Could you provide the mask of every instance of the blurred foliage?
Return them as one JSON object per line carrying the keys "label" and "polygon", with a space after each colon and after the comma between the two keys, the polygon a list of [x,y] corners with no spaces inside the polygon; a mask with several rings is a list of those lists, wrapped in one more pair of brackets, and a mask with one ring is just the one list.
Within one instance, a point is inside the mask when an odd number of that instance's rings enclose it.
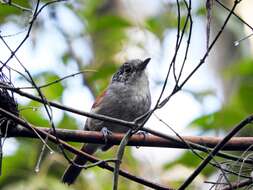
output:
{"label": "blurred foliage", "polygon": [[[253,89],[253,58],[244,58],[230,64],[230,66],[226,67],[224,71],[222,76],[224,81],[229,81],[233,84],[229,87],[231,91],[225,99],[225,103],[217,111],[207,114],[201,116],[192,121],[190,126],[196,128],[200,133],[204,134],[217,133],[226,134],[244,119],[252,114],[252,110],[253,104],[252,105]],[[252,123],[242,128],[236,136],[253,136]],[[243,158],[248,157],[246,151],[244,152],[233,152],[233,154]],[[237,173],[238,169],[232,167],[236,164],[233,161],[230,165],[225,166]],[[234,175],[230,175],[229,172],[227,176],[231,181],[237,181],[238,177]],[[248,166],[240,165],[240,171]],[[250,173],[245,174],[250,176]]]}
{"label": "blurred foliage", "polygon": [[[86,1],[84,10],[77,12],[77,15],[86,23],[85,34],[91,38],[92,44],[92,48],[94,55],[93,59],[92,64],[88,66],[96,69],[99,73],[88,73],[85,77],[86,82],[91,89],[94,95],[98,95],[98,93],[105,89],[111,76],[116,70],[118,66],[115,65],[119,64],[115,61],[115,56],[121,49],[122,45],[126,39],[126,35],[124,31],[132,24],[125,18],[121,16],[117,12],[116,1],[108,1],[96,0],[94,1]],[[85,69],[85,66],[81,65],[80,68]],[[94,87],[94,81],[97,84]]]}
{"label": "blurred foliage", "polygon": [[[192,169],[196,168],[199,164],[201,160],[201,159],[194,154],[194,153],[188,151],[184,153],[180,156],[180,157],[169,163],[164,166],[164,167],[166,170],[170,170],[172,167],[176,167],[178,165],[182,165],[187,168],[192,168]],[[206,177],[210,176],[216,170],[212,167],[206,167],[201,174],[205,176]],[[202,157],[203,157],[207,154],[197,152]],[[194,156],[194,160],[193,158]]]}
{"label": "blurred foliage", "polygon": [[[88,68],[94,69],[98,72],[88,72],[83,75],[84,83],[90,89],[94,96],[98,94],[107,86],[112,74],[117,70],[119,64],[115,57],[122,49],[123,45],[128,39],[126,31],[132,27],[135,27],[129,19],[121,14],[117,1],[92,0],[76,2],[78,7],[77,9],[72,3],[62,4],[77,17],[82,22],[84,27],[80,33],[74,36],[63,29],[58,22],[57,13],[57,7],[60,3],[54,5],[47,8],[50,12],[50,18],[54,20],[58,24],[59,35],[63,34],[66,44],[70,46],[62,54],[59,61],[63,63],[66,67],[76,64],[80,70],[84,70]],[[0,178],[0,189],[8,190],[11,189],[41,189],[45,190],[50,189],[111,189],[112,183],[112,174],[97,167],[90,169],[83,173],[74,186],[70,187],[61,184],[60,178],[67,163],[61,154],[57,153],[50,155],[47,151],[43,157],[39,174],[34,171],[36,163],[42,148],[41,142],[32,140],[21,139],[17,139],[17,151],[10,155],[4,157],[3,170],[3,177]],[[48,127],[50,123],[44,109],[44,105],[34,101],[30,101],[19,106],[21,117],[36,126]],[[0,24],[13,23],[19,25],[23,28],[25,22],[30,19],[31,13],[23,11],[15,7],[6,4],[0,7]],[[91,62],[85,63],[76,56],[73,51],[72,41],[77,37],[81,39],[89,39],[89,43],[93,56]],[[42,88],[43,95],[49,100],[53,101],[62,102],[63,93],[67,86],[61,81]],[[176,26],[176,17],[171,12],[168,16],[164,11],[164,15],[160,15],[157,19],[153,19],[149,27],[150,31],[158,34],[156,27],[167,26],[159,30],[162,33],[168,27]],[[50,70],[38,72],[33,78],[38,87],[51,83],[60,79],[59,75]],[[127,147],[122,167],[137,175],[140,173],[139,163],[132,155],[130,148]],[[37,44],[32,48],[37,49],[40,37],[38,35],[45,31],[46,27],[44,27],[49,18],[45,19],[39,17],[34,26],[31,40],[33,44]],[[74,117],[65,112],[61,117],[60,121],[56,123],[56,127],[61,128],[75,129],[80,128]],[[120,189],[144,189],[144,187],[134,182],[120,178]],[[101,159],[112,158],[115,156],[117,148],[114,148],[105,153],[97,153]],[[21,2],[11,1],[25,8],[34,8],[35,4],[28,1]],[[172,20],[172,16],[175,21],[174,24],[167,25],[167,20]],[[36,88],[30,91],[37,95]],[[50,144],[56,152],[58,148]],[[80,146],[77,142],[71,145]],[[161,23],[160,18],[164,18]],[[22,23],[19,22],[22,17]]]}
{"label": "blurred foliage", "polygon": [[[0,24],[2,24],[9,21],[9,19],[11,19],[15,16],[20,16],[25,13],[24,12],[24,11],[14,6],[11,6],[7,3],[2,2],[4,1],[0,1]],[[31,3],[30,5],[29,1],[23,0],[25,1],[15,0],[11,0],[12,4],[18,4],[20,7],[31,8]]]}
{"label": "blurred foliage", "polygon": [[[38,89],[39,87],[42,93],[43,93],[44,97],[51,101],[54,100],[61,101],[62,96],[64,88],[64,87],[61,83],[57,82],[58,83],[51,83],[60,79],[60,77],[55,74],[51,72],[42,72],[32,77],[34,80],[37,86]],[[19,107],[22,117],[31,123],[37,126],[41,126],[48,127],[49,123],[48,118],[44,111],[44,105],[36,101],[29,101],[28,103]],[[47,84],[51,84],[50,85],[40,88],[40,86],[47,85]]]}
{"label": "blurred foliage", "polygon": [[50,72],[42,72],[37,75],[33,76],[33,78],[35,81],[38,87],[45,85],[46,85],[45,87],[41,88],[41,90],[43,94],[48,100],[53,101],[51,100],[56,100],[61,101],[62,94],[64,89],[64,86],[59,82],[54,82],[57,81],[61,78],[59,76],[54,73]]}
{"label": "blurred foliage", "polygon": [[[91,0],[81,1],[64,4],[60,3],[47,7],[54,13],[58,12],[57,6],[63,6],[76,16],[82,22],[83,26],[82,31],[78,34],[74,36],[71,32],[63,31],[59,32],[68,47],[60,56],[59,63],[63,63],[66,68],[77,66],[80,71],[89,68],[97,70],[97,72],[88,72],[83,75],[83,84],[87,86],[94,96],[95,96],[105,89],[112,75],[117,69],[119,65],[118,61],[115,57],[123,48],[128,39],[126,31],[137,26],[132,20],[121,14],[122,9],[116,0],[111,1],[107,0]],[[47,152],[44,156],[41,165],[40,173],[35,173],[34,170],[42,145],[39,141],[23,139],[17,139],[17,150],[12,154],[4,157],[2,175],[0,179],[0,189],[6,190],[33,189],[49,190],[60,189],[64,190],[91,189],[111,189],[112,184],[112,176],[109,172],[97,167],[85,171],[74,186],[69,187],[61,184],[60,178],[67,164],[62,155],[56,152],[52,156]],[[204,133],[213,132],[219,130],[223,132],[228,130],[242,119],[252,112],[251,98],[253,94],[253,60],[249,58],[241,60],[234,64],[224,72],[224,76],[225,80],[233,80],[235,88],[233,92],[222,107],[214,112],[206,114],[192,121],[191,126],[197,128],[200,133]],[[163,44],[168,30],[177,28],[178,23],[176,3],[169,3],[154,15],[145,18],[144,23],[145,29],[152,33]],[[37,126],[49,127],[49,123],[47,115],[45,113],[43,105],[34,101],[30,101],[19,105],[21,112],[21,117],[25,119],[29,122]],[[11,23],[23,26],[23,22],[28,21],[30,17],[29,11],[23,11],[15,7],[1,2],[0,7],[0,25]],[[180,165],[192,169],[196,168],[200,160],[190,152],[185,152],[179,158],[165,165],[162,172],[170,171],[171,168]],[[82,40],[86,38],[92,52],[92,60],[81,60],[74,54],[71,42],[75,40],[77,36]],[[62,102],[63,92],[67,89],[67,85],[61,81],[40,89],[48,100]],[[140,164],[132,154],[131,149],[127,148],[122,165],[122,167],[137,175],[141,172]],[[42,71],[32,77],[38,86],[48,84],[61,78],[62,77],[50,70]],[[67,113],[63,113],[56,125],[59,128],[75,129],[80,128],[76,119]],[[120,178],[120,189],[144,189],[144,187],[128,180]],[[208,95],[216,96],[209,90],[200,92],[190,92],[197,101],[202,102]],[[97,154],[101,159],[114,158],[116,149],[116,147],[105,153],[99,153]],[[34,7],[34,2],[13,0],[11,2],[30,9]],[[33,26],[41,32],[34,32],[31,36],[31,41],[40,39],[36,35],[46,32],[45,27]],[[182,1],[180,3],[182,10],[181,14],[180,29],[183,27],[186,17],[185,6]],[[51,16],[39,20],[36,25],[45,25],[51,18],[58,22],[55,18],[57,14],[51,14]],[[204,7],[200,6],[194,14],[201,17],[207,12]],[[209,177],[214,171],[213,167],[207,167],[202,176]],[[181,181],[168,182],[177,186]],[[57,151],[57,147],[50,145]],[[59,27],[55,27],[59,30],[64,30]],[[36,90],[31,91],[37,94]],[[50,51],[50,49],[45,49],[45,51]]]}
{"label": "blurred foliage", "polygon": [[[178,19],[177,4],[170,4],[168,7],[168,5],[160,12],[156,15],[147,19],[146,22],[146,26],[149,31],[152,32],[162,41],[165,36],[165,32],[170,29],[176,29],[178,26],[178,21],[180,21],[180,25],[179,26],[181,30],[183,29],[187,16],[187,9],[184,2],[180,2],[180,6],[181,10],[180,15],[181,15],[180,20]],[[189,23],[186,28],[187,30],[189,25]]]}
{"label": "blurred foliage", "polygon": [[[218,110],[212,113],[207,114],[200,117],[191,122],[191,126],[197,127],[200,131],[207,132],[216,129],[223,131],[227,131],[229,130],[243,119],[250,115],[252,111],[253,104],[251,100],[253,96],[253,59],[249,58],[245,58],[234,63],[232,64],[227,68],[226,68],[223,74],[225,80],[233,81],[233,88],[232,92],[229,97],[227,97],[226,103]],[[252,130],[248,127],[242,131],[240,135],[252,136]]]}

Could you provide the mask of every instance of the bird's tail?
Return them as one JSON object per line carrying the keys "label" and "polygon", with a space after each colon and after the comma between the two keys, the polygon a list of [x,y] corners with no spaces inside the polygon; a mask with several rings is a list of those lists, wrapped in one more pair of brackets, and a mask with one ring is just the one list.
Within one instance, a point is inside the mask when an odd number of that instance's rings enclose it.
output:
{"label": "bird's tail", "polygon": [[[70,164],[66,170],[65,171],[62,178],[62,182],[67,184],[69,185],[73,184],[80,173],[82,169],[82,168],[75,166]],[[98,148],[98,145],[94,144],[86,144],[88,145],[84,145],[81,150],[89,154],[94,154]],[[87,160],[85,158],[78,156],[76,156],[73,160],[73,162],[79,165],[82,165],[86,164]]]}

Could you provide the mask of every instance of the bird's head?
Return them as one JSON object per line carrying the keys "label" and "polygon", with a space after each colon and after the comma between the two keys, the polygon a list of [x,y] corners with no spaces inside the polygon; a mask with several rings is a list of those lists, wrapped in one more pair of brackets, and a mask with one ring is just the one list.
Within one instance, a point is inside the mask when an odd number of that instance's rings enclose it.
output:
{"label": "bird's head", "polygon": [[124,63],[113,76],[112,81],[113,82],[119,82],[127,84],[132,84],[139,81],[140,80],[147,80],[146,78],[145,69],[151,58],[148,58],[143,61],[139,59],[136,59],[130,60]]}

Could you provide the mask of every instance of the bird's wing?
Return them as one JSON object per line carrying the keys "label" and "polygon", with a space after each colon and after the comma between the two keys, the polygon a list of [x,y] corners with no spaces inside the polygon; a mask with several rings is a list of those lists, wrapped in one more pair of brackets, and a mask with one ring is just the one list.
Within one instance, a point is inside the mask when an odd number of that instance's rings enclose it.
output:
{"label": "bird's wing", "polygon": [[[91,112],[94,113],[96,113],[99,109],[99,105],[101,105],[101,102],[102,104],[104,98],[103,98],[106,94],[106,90],[105,90],[98,96],[97,96],[91,108]],[[96,123],[96,125],[100,125],[98,124],[103,121],[98,120],[95,120],[91,118],[87,118],[84,129],[87,130],[96,130],[94,126],[95,124],[93,123]]]}
{"label": "bird's wing", "polygon": [[96,97],[95,101],[92,106],[92,109],[96,109],[96,107],[98,107],[101,103],[103,99],[103,98],[106,94],[106,91],[108,90],[104,90],[100,95]]}

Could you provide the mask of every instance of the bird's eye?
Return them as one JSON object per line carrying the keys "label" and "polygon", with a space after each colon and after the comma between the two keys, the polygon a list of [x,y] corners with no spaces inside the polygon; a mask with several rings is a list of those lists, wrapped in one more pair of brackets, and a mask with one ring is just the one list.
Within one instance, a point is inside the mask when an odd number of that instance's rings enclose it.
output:
{"label": "bird's eye", "polygon": [[127,64],[125,64],[124,69],[124,71],[128,73],[129,72],[131,71],[131,66]]}

